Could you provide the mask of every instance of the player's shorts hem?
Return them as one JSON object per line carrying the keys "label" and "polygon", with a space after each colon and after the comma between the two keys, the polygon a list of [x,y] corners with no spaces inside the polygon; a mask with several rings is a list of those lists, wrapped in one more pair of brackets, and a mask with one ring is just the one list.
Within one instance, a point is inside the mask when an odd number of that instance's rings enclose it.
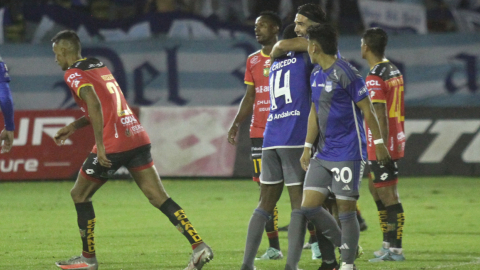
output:
{"label": "player's shorts hem", "polygon": [[262,150],[268,150],[277,149],[281,149],[298,148],[304,148],[304,145],[297,145],[293,146],[284,145],[280,146],[277,146],[263,147]]}
{"label": "player's shorts hem", "polygon": [[283,178],[282,180],[274,181],[262,181],[260,178],[260,183],[262,184],[271,185],[278,184],[284,182]]}
{"label": "player's shorts hem", "polygon": [[128,168],[128,170],[136,172],[152,167],[154,165],[153,161],[149,163],[141,166],[136,167]]}
{"label": "player's shorts hem", "polygon": [[393,179],[395,180],[392,180],[384,182],[375,183],[375,182],[373,183],[375,188],[379,188],[391,186],[396,185],[398,183],[398,179]]}
{"label": "player's shorts hem", "polygon": [[350,196],[336,195],[336,199],[339,200],[353,201],[357,201],[359,197],[358,195],[352,197]]}
{"label": "player's shorts hem", "polygon": [[330,192],[327,188],[315,187],[304,187],[303,191],[307,190],[311,190],[319,192],[325,195],[326,196],[328,196]]}
{"label": "player's shorts hem", "polygon": [[298,182],[294,183],[289,183],[284,185],[288,187],[289,186],[294,186],[303,185],[303,182]]}
{"label": "player's shorts hem", "polygon": [[255,183],[256,182],[260,183],[260,178],[258,177],[252,177],[252,179]]}
{"label": "player's shorts hem", "polygon": [[80,174],[85,178],[90,181],[97,183],[101,183],[102,184],[106,182],[106,180],[102,180],[102,179],[95,178],[86,174],[83,169],[82,167],[80,170]]}

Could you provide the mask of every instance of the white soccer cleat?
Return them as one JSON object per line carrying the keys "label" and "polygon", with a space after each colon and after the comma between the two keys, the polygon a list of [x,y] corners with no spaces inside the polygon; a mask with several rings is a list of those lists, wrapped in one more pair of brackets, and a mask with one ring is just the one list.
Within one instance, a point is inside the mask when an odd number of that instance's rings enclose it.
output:
{"label": "white soccer cleat", "polygon": [[190,260],[187,266],[184,270],[201,270],[205,264],[209,262],[213,259],[214,255],[212,250],[209,246],[204,243],[202,243],[194,249]]}

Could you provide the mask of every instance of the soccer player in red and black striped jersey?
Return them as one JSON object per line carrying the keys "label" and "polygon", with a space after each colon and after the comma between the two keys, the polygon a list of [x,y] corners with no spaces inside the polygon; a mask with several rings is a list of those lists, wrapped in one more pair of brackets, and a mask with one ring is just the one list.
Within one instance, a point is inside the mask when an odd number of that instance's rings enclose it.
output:
{"label": "soccer player in red and black striped jersey", "polygon": [[78,129],[88,125],[92,125],[96,143],[81,169],[71,193],[75,205],[83,248],[82,254],[65,261],[60,261],[55,264],[62,269],[81,269],[94,270],[98,269],[98,264],[95,254],[95,246],[94,233],[96,218],[91,198],[100,187],[123,165],[127,168],[139,187],[153,206],[161,210],[187,239],[192,246],[193,252],[191,260],[185,270],[202,269],[203,265],[213,258],[213,253],[209,246],[205,244],[186,216],[185,211],[169,197],[164,188],[154,165],[150,151],[150,140],[145,130],[129,107],[117,82],[108,68],[100,61],[94,58],[82,58],[80,40],[74,31],[65,30],[60,32],[52,39],[56,62],[65,72],[64,78],[76,102],[84,113],[83,117],[60,129],[54,137],[55,142],[59,145],[64,144],[66,139]]}
{"label": "soccer player in red and black striped jersey", "polygon": [[[262,49],[248,56],[246,66],[244,81],[247,86],[245,94],[241,102],[236,116],[228,132],[228,140],[232,145],[236,144],[235,138],[237,134],[239,126],[249,115],[253,113],[250,127],[251,149],[251,155],[253,164],[253,180],[260,185],[261,164],[262,154],[263,136],[270,109],[269,72],[270,68],[270,52],[273,46],[278,40],[278,35],[282,25],[280,17],[271,11],[261,12],[255,23],[255,35],[258,42],[262,45]],[[272,216],[266,224],[265,228],[269,241],[269,247],[266,253],[257,259],[265,260],[278,259],[284,258],[281,252],[278,235],[278,211],[276,206]]]}
{"label": "soccer player in red and black striped jersey", "polygon": [[404,156],[405,141],[404,126],[404,84],[403,77],[398,68],[385,57],[385,50],[388,40],[386,32],[380,28],[372,28],[365,31],[361,43],[362,56],[368,63],[371,69],[366,79],[366,84],[379,121],[383,140],[388,149],[393,161],[392,166],[384,166],[375,160],[375,144],[370,129],[367,129],[367,144],[370,172],[369,188],[377,205],[382,231],[384,236],[382,248],[374,253],[377,258],[370,261],[405,261],[402,248],[403,229],[405,218],[404,212],[397,189],[398,175],[397,161]]}

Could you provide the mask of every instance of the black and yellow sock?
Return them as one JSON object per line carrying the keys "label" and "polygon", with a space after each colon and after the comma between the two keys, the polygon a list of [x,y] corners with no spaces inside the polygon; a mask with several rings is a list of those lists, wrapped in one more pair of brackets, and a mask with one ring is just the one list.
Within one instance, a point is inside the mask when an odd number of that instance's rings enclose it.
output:
{"label": "black and yellow sock", "polygon": [[191,223],[188,219],[183,209],[170,198],[161,205],[159,209],[166,215],[174,226],[185,236],[192,246],[192,250],[193,249],[203,242],[201,238]]}
{"label": "black and yellow sock", "polygon": [[377,200],[379,201],[375,201],[375,202],[377,206],[378,214],[380,223],[380,227],[383,234],[383,242],[389,242],[388,238],[387,229],[387,210],[381,200]]}
{"label": "black and yellow sock", "polygon": [[267,234],[269,241],[269,245],[274,248],[280,251],[280,247],[278,235],[278,209],[279,208],[275,207],[273,212],[272,219],[268,220],[265,226],[265,230]]}
{"label": "black and yellow sock", "polygon": [[401,203],[397,204],[386,207],[388,215],[389,231],[388,233],[391,243],[390,247],[395,248],[402,248],[403,228],[405,220],[405,216],[403,208]]}
{"label": "black and yellow sock", "polygon": [[82,255],[87,258],[95,257],[95,248],[94,231],[96,220],[93,206],[92,202],[86,202],[84,203],[76,203],[75,206],[77,213],[77,220],[79,228],[83,246]]}

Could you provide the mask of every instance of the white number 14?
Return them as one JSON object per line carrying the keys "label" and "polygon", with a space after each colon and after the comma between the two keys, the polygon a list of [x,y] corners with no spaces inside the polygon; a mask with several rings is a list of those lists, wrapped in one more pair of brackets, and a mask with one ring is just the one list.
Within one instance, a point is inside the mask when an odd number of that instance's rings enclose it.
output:
{"label": "white number 14", "polygon": [[271,109],[272,110],[278,109],[277,108],[275,98],[280,97],[284,95],[285,97],[285,103],[288,104],[292,102],[292,100],[290,90],[290,70],[287,71],[284,75],[284,86],[280,88],[280,82],[282,75],[282,70],[278,70],[270,79],[269,85],[270,89]]}

